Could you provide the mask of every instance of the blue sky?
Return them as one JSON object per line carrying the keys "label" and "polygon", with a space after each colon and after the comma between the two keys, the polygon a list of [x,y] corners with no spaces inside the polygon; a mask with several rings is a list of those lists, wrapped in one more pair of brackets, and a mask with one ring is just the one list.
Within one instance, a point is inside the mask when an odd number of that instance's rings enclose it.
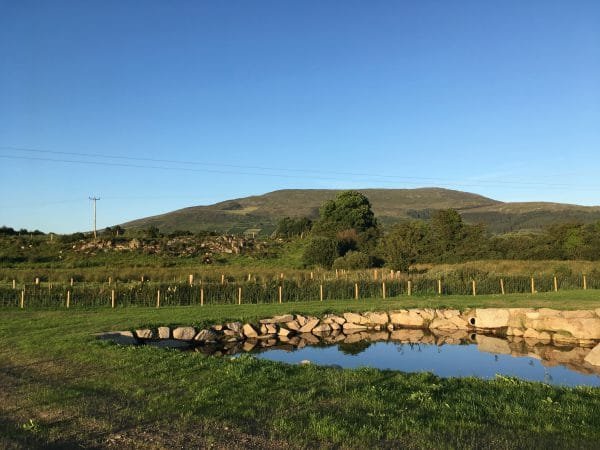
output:
{"label": "blue sky", "polygon": [[66,232],[91,229],[91,195],[98,195],[98,226],[102,227],[179,208],[288,188],[404,188],[439,186],[474,192],[504,201],[550,201],[600,205],[600,2],[594,1],[258,1],[0,1],[0,225]]}

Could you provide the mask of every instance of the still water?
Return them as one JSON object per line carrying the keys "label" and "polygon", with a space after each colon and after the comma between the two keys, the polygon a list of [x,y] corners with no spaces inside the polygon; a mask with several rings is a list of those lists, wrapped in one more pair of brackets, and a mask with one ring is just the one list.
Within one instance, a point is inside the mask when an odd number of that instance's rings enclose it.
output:
{"label": "still water", "polygon": [[540,360],[530,356],[515,356],[507,354],[496,354],[478,350],[477,344],[443,345],[416,343],[402,343],[390,341],[383,341],[350,346],[339,345],[327,346],[309,346],[291,351],[268,349],[256,354],[257,357],[282,362],[296,364],[306,360],[313,364],[335,366],[346,368],[370,367],[408,372],[431,372],[442,377],[467,377],[471,376],[488,379],[494,378],[498,374],[505,376],[517,377],[524,380],[537,381],[555,385],[575,386],[582,385],[600,387],[600,375],[596,373],[582,373],[590,370],[572,370],[564,365],[545,366]]}

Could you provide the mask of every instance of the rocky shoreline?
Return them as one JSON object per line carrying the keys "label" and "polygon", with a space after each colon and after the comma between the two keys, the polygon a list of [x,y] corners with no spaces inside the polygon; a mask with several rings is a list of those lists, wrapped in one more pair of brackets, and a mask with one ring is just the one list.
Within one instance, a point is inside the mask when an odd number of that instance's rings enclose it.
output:
{"label": "rocky shoreline", "polygon": [[[431,309],[425,308],[361,313],[328,314],[318,317],[296,314],[288,314],[262,319],[255,323],[230,322],[199,329],[191,326],[144,328],[121,332],[103,333],[100,337],[124,344],[148,343],[162,347],[196,347],[212,354],[231,354],[255,349],[282,346],[288,349],[300,348],[307,345],[346,343],[388,340],[413,343],[455,344],[467,341],[475,342],[487,352],[522,355],[529,353],[537,346],[549,346],[563,350],[557,357],[561,362],[600,368],[600,308],[593,310],[563,311],[550,309],[500,308],[471,309],[462,312],[454,309]],[[572,357],[564,357],[569,351]]]}

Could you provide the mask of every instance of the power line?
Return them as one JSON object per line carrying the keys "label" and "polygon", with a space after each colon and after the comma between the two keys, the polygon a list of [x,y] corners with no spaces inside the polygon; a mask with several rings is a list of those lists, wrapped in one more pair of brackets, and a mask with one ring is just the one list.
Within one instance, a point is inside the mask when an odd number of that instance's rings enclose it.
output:
{"label": "power line", "polygon": [[[418,185],[423,183],[409,182],[405,180],[416,180],[437,183],[443,183],[458,186],[476,187],[481,186],[521,186],[567,188],[572,188],[573,185],[553,183],[504,180],[479,180],[475,183],[465,183],[441,178],[360,173],[349,172],[326,171],[310,169],[283,168],[210,163],[195,161],[146,158],[115,155],[107,155],[92,153],[57,151],[20,147],[0,146],[0,149],[47,154],[78,156],[88,158],[114,159],[128,161],[144,161],[156,163],[160,163],[214,167],[223,167],[236,169],[301,173],[305,175],[276,174],[207,169],[195,169],[188,167],[174,167],[154,165],[129,164],[106,161],[74,160],[10,156],[0,155],[0,157],[7,159],[26,159],[42,161],[113,166],[165,170],[177,170],[223,174],[254,175],[289,178],[288,177],[323,180],[339,180],[339,178],[331,177],[319,177],[306,174],[316,174],[349,176],[402,181],[407,184]],[[592,188],[600,188],[600,186],[588,186]]]}

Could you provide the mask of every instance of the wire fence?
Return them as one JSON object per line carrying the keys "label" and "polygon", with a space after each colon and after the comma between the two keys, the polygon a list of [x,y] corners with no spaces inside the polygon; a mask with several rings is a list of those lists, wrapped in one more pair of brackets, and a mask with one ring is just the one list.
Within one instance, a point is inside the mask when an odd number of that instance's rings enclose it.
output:
{"label": "wire fence", "polygon": [[432,278],[422,277],[381,280],[358,278],[354,280],[340,279],[329,280],[301,279],[291,280],[283,279],[260,282],[254,280],[246,281],[229,281],[225,278],[198,283],[169,283],[144,281],[120,283],[77,282],[63,283],[36,282],[30,284],[0,283],[0,307],[31,308],[125,307],[133,306],[146,307],[237,304],[260,304],[341,299],[380,298],[394,298],[402,296],[461,295],[479,295],[548,292],[562,290],[589,289],[600,289],[600,277],[591,277],[584,275],[573,275],[564,277],[550,276],[509,276],[505,277],[485,276],[470,278],[460,274],[452,274],[448,277]]}

